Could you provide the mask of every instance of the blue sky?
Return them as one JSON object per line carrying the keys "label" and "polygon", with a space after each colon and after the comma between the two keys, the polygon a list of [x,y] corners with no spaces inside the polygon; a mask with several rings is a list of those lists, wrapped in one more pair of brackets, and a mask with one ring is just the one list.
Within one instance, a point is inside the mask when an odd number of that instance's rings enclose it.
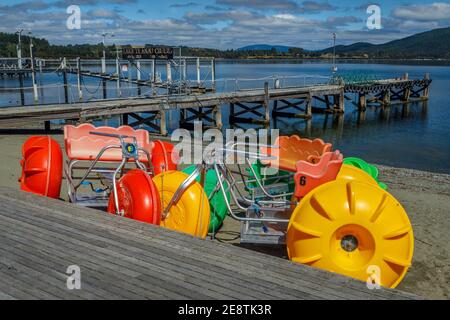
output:
{"label": "blue sky", "polygon": [[[115,33],[114,39],[108,39],[109,43],[126,44],[154,44],[181,45],[228,49],[253,44],[267,43],[274,45],[285,45],[302,47],[308,49],[318,49],[330,46],[332,33],[336,31],[339,44],[348,44],[360,41],[379,43],[385,42],[434,28],[450,26],[450,1],[413,1],[321,0],[195,0],[109,0],[103,1],[85,0],[0,0],[0,32],[15,32],[17,28],[22,28],[55,44],[82,43],[101,43],[101,33],[107,31]],[[382,30],[368,30],[366,22],[369,15],[366,11],[369,4],[378,4],[381,10]],[[78,5],[81,10],[81,30],[69,30],[66,26],[68,15],[65,11],[69,5]]]}

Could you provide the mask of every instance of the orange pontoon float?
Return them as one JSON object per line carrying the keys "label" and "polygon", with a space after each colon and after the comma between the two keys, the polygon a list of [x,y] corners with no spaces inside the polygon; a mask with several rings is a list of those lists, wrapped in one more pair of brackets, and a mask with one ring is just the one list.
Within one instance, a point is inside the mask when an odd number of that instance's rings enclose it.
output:
{"label": "orange pontoon float", "polygon": [[60,194],[62,179],[62,152],[60,147],[55,140],[48,136],[36,136],[28,139],[22,146],[22,159],[20,162],[22,169],[22,173],[19,179],[21,190],[52,198],[59,198]]}

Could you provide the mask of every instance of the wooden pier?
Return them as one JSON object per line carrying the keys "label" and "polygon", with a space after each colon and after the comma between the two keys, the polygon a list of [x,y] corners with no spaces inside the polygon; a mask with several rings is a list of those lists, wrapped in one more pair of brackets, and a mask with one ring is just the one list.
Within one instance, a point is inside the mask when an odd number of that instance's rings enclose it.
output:
{"label": "wooden pier", "polygon": [[[0,108],[0,124],[25,123],[40,121],[45,121],[45,130],[50,129],[50,120],[72,120],[76,122],[91,121],[110,116],[120,116],[121,123],[134,127],[142,125],[148,126],[153,133],[167,135],[166,112],[176,110],[180,114],[180,127],[192,128],[194,121],[201,121],[206,128],[222,128],[223,109],[227,108],[230,124],[251,124],[269,127],[272,118],[288,118],[311,119],[314,113],[344,113],[346,99],[356,105],[359,111],[364,112],[369,104],[385,107],[395,103],[408,103],[414,101],[423,101],[428,99],[431,80],[428,73],[421,79],[409,79],[407,73],[400,78],[377,80],[366,82],[345,82],[341,77],[312,85],[300,85],[289,87],[281,87],[277,79],[273,83],[266,82],[259,88],[221,92],[216,92],[215,63],[213,58],[206,66],[202,66],[200,58],[195,58],[197,76],[193,81],[187,80],[187,59],[195,59],[187,57],[179,57],[180,61],[168,60],[163,61],[167,75],[164,81],[156,78],[156,60],[146,61],[151,64],[150,80],[142,80],[141,61],[127,61],[115,60],[116,73],[95,72],[83,69],[81,59],[70,61],[64,58],[55,61],[61,63],[54,69],[42,69],[45,63],[41,61],[40,66],[42,72],[49,70],[61,72],[63,76],[64,104],[38,105],[39,95],[35,77],[34,59],[30,60],[31,69],[25,68],[19,70],[20,100],[24,104],[23,76],[29,72],[33,75],[33,93],[35,104],[22,107],[8,107]],[[83,102],[83,77],[99,78],[103,85],[103,99]],[[107,81],[117,82],[117,96],[121,97],[121,82],[127,82],[137,86],[138,97],[107,99]],[[77,74],[77,93],[79,102],[71,103],[67,74]],[[211,76],[211,86],[207,87],[202,82],[201,67],[207,67]],[[136,78],[132,77],[131,68],[126,78],[121,74],[121,63],[136,69]],[[178,82],[172,78],[173,63],[180,69],[180,78]],[[151,88],[151,94],[141,96],[143,87]],[[102,69],[106,69],[104,65],[106,61],[102,61]]]}
{"label": "wooden pier", "polygon": [[[415,295],[385,288],[369,290],[365,283],[232,245],[194,238],[190,236],[91,209],[81,208],[69,203],[37,196],[2,187],[0,191],[0,275],[0,299],[256,299],[389,299],[419,299]],[[67,286],[70,266],[79,267],[81,288],[69,290]]]}
{"label": "wooden pier", "polygon": [[[32,106],[0,108],[0,123],[23,123],[30,122],[68,119],[84,122],[108,116],[122,116],[123,123],[134,127],[143,124],[147,124],[157,132],[163,135],[167,134],[166,119],[166,110],[180,110],[182,114],[181,125],[187,126],[195,120],[203,119],[205,126],[222,127],[222,109],[224,105],[230,107],[230,121],[261,124],[268,124],[270,120],[270,103],[276,100],[283,101],[295,99],[306,105],[298,116],[310,119],[312,115],[311,100],[320,99],[325,96],[343,96],[343,85],[319,85],[315,86],[284,89],[269,89],[267,85],[264,90],[253,90],[233,92],[190,95],[161,96],[148,98],[137,98],[104,100],[82,103]],[[330,108],[331,112],[344,112],[343,103],[336,107]],[[256,115],[256,119],[247,116],[251,114]],[[343,102],[343,97],[338,100]]]}
{"label": "wooden pier", "polygon": [[358,101],[357,106],[360,111],[366,110],[368,103],[373,104],[377,104],[383,106],[387,106],[393,103],[407,103],[413,101],[424,101],[429,99],[429,89],[432,81],[428,72],[423,79],[416,79],[410,80],[408,74],[403,75],[403,77],[399,79],[391,79],[379,80],[368,83],[354,84],[350,83],[345,85],[345,92],[349,94],[353,93],[358,95]]}

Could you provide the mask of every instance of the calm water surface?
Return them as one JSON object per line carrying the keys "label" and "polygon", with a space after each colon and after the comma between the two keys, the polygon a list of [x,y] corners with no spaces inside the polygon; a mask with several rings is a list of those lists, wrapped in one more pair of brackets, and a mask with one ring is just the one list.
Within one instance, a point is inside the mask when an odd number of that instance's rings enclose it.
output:
{"label": "calm water surface", "polygon": [[[369,107],[364,116],[358,113],[355,107],[350,101],[346,101],[346,111],[343,117],[315,113],[310,127],[302,120],[282,118],[272,122],[272,126],[280,129],[282,134],[296,134],[307,137],[319,137],[331,143],[347,156],[361,157],[371,162],[395,166],[439,172],[450,173],[450,66],[428,65],[421,65],[341,63],[338,67],[341,74],[363,74],[373,78],[387,78],[398,77],[405,73],[409,73],[410,78],[421,78],[427,71],[433,80],[430,92],[430,100],[426,103],[412,103],[407,106],[395,105],[385,109],[378,107]],[[261,86],[264,78],[272,76],[287,77],[284,81],[287,86],[290,81],[298,83],[322,80],[330,76],[330,64],[321,62],[272,63],[262,62],[243,63],[218,62],[216,70],[218,80],[217,87],[219,91],[235,90],[236,86],[234,79],[238,78],[253,79],[261,79],[256,81],[240,81],[237,87],[241,88]],[[41,103],[52,103],[65,101],[62,89],[54,85],[63,83],[60,75],[53,73],[38,76],[38,83],[47,87],[41,90]],[[18,87],[17,79],[0,79],[0,106],[20,105],[20,96],[13,90],[6,89]],[[83,85],[85,99],[101,98],[100,80],[86,78]],[[125,83],[122,88],[122,95],[136,95],[136,87]],[[69,81],[73,86],[70,95],[71,100],[76,100],[76,76],[70,74]],[[178,118],[175,112],[169,115],[169,126],[172,130],[178,126]],[[114,98],[117,94],[115,83],[108,83],[108,97]],[[26,90],[26,103],[32,103],[32,92]],[[194,80],[195,72],[193,67],[188,70],[188,77]],[[224,108],[224,125],[228,125],[227,120],[226,108]],[[118,121],[111,119],[106,122],[111,125],[116,125]],[[31,80],[25,79],[25,87],[31,86]],[[161,77],[165,78],[164,69],[160,68]],[[149,92],[148,88],[142,89],[143,93]],[[317,79],[309,78],[313,74]],[[113,73],[113,65],[109,69]]]}

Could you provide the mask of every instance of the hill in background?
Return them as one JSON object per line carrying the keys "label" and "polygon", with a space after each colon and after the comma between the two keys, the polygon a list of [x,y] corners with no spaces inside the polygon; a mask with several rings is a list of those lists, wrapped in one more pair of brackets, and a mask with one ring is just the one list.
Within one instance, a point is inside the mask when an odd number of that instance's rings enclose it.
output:
{"label": "hill in background", "polygon": [[[446,28],[441,28],[417,34],[401,39],[392,41],[382,44],[377,45],[361,42],[346,46],[336,46],[336,53],[342,56],[357,56],[366,55],[371,58],[450,58],[450,27]],[[333,48],[331,47],[321,51],[324,54],[333,52]]]}

